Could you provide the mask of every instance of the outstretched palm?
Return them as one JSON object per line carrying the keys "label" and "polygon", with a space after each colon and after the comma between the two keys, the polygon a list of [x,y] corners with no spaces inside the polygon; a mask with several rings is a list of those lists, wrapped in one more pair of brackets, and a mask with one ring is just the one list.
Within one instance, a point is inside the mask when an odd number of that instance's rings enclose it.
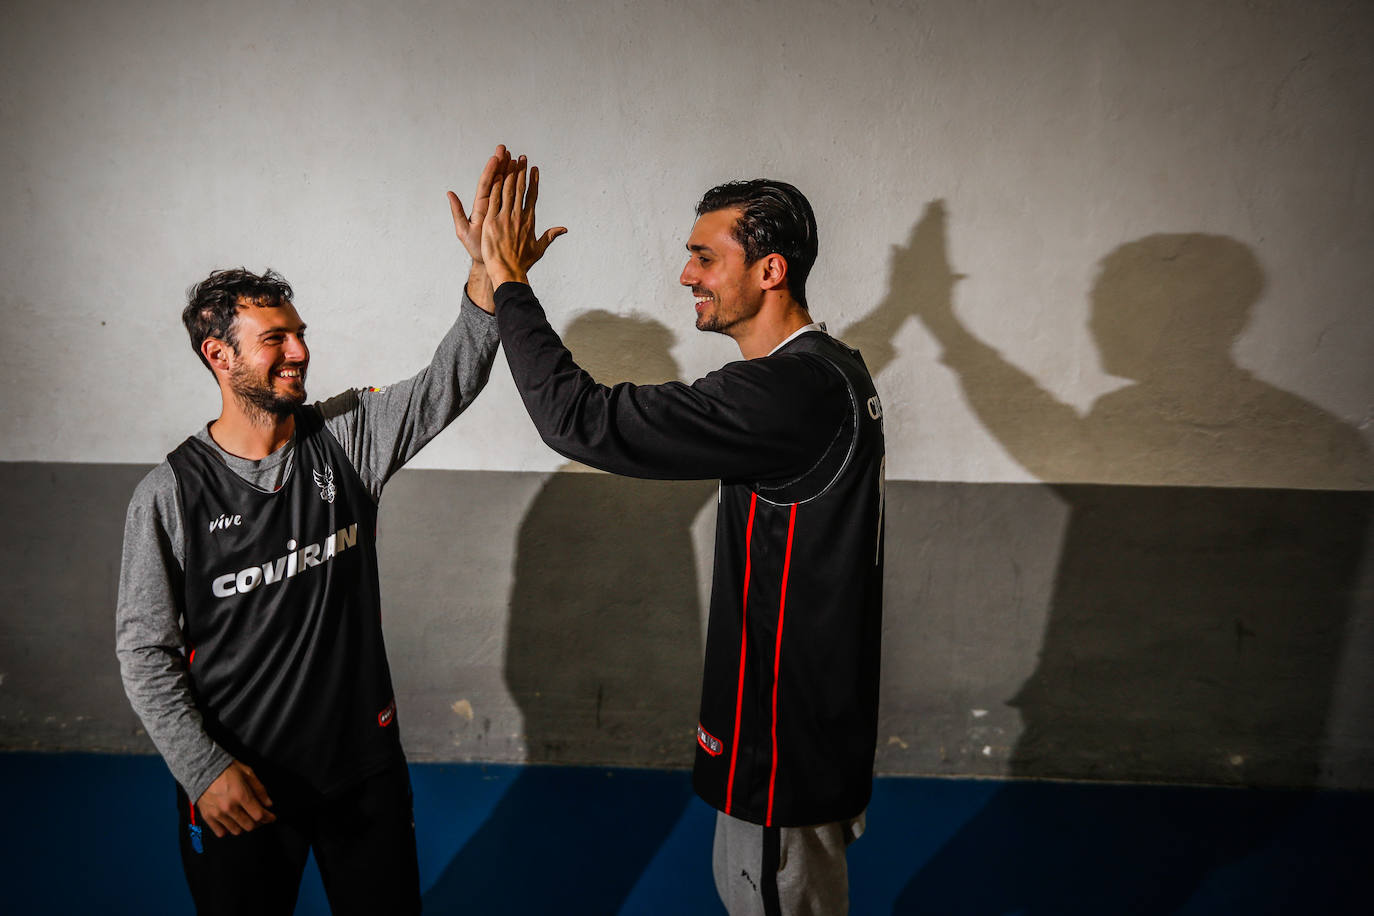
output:
{"label": "outstretched palm", "polygon": [[526,271],[541,258],[553,240],[567,231],[565,227],[554,227],[537,236],[535,226],[535,209],[538,196],[539,174],[537,167],[529,169],[527,187],[525,158],[521,157],[513,168],[508,170],[503,181],[491,188],[485,215],[482,237],[482,254],[494,287],[508,281],[527,282]]}
{"label": "outstretched palm", "polygon": [[505,145],[498,145],[495,154],[489,158],[481,174],[472,201],[473,210],[469,216],[458,197],[452,190],[447,194],[454,223],[455,233],[476,265],[483,263],[482,242],[482,230],[493,186],[500,188],[502,180],[510,169],[512,162],[510,154]]}

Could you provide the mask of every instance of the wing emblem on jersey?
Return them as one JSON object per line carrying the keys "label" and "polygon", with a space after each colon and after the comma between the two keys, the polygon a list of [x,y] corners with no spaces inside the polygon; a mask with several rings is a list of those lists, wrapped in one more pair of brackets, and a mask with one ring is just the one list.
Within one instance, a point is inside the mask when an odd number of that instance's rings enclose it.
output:
{"label": "wing emblem on jersey", "polygon": [[333,504],[336,494],[332,467],[326,465],[322,474],[317,470],[313,472],[314,480],[320,490],[320,496],[323,501]]}

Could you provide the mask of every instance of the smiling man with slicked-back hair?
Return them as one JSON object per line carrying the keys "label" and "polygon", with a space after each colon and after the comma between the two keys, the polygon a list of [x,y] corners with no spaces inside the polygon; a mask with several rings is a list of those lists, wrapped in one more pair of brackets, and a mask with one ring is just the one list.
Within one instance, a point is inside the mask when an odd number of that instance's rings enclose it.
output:
{"label": "smiling man with slicked-back hair", "polygon": [[744,357],[692,383],[601,386],[579,367],[548,323],[525,273],[562,228],[534,235],[537,170],[526,179],[522,161],[492,193],[483,235],[483,254],[495,289],[498,326],[516,385],[544,441],[566,457],[615,473],[652,479],[720,479],[713,585],[696,745],[695,789],[718,813],[713,860],[717,889],[731,914],[841,914],[848,910],[846,847],[860,833],[871,792],[877,721],[882,599],[884,445],[881,404],[861,356],[811,321],[804,285],[818,251],[815,220],[806,198],[792,184],[764,179],[727,183],[708,191],[699,204],[680,281],[692,291],[697,328],[730,336]]}

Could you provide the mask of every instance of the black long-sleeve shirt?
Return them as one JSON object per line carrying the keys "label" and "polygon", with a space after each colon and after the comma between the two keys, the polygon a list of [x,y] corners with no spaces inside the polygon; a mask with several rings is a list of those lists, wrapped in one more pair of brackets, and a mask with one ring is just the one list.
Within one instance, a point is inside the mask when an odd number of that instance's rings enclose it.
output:
{"label": "black long-sleeve shirt", "polygon": [[842,820],[859,814],[869,801],[876,732],[881,620],[883,464],[881,405],[859,354],[818,331],[801,334],[766,357],[731,363],[691,384],[601,386],[577,365],[549,324],[530,287],[508,282],[496,291],[498,326],[517,389],[545,443],[565,456],[616,474],[664,479],[718,478],[722,481],[694,784],[704,800],[730,815],[767,825],[794,826]]}

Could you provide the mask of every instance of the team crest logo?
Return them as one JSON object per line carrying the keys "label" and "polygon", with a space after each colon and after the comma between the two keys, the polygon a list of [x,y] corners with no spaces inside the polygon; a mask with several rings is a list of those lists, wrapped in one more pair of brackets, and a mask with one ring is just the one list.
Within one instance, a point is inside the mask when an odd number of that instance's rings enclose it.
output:
{"label": "team crest logo", "polygon": [[378,715],[377,719],[379,727],[386,727],[394,720],[396,709],[394,698]]}
{"label": "team crest logo", "polygon": [[328,503],[333,503],[336,495],[336,490],[332,468],[326,464],[323,475],[318,471],[313,471],[314,481],[320,489],[320,496],[322,500]]}

